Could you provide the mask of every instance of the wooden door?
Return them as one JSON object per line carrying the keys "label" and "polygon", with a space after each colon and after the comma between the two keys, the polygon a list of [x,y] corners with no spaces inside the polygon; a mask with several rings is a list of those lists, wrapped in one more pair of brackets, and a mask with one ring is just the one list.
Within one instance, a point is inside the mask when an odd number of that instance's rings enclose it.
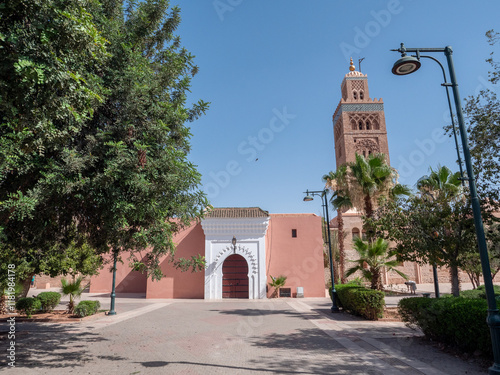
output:
{"label": "wooden door", "polygon": [[224,262],[222,268],[223,277],[222,290],[222,298],[249,298],[248,264],[245,259],[241,255],[233,254],[228,257]]}

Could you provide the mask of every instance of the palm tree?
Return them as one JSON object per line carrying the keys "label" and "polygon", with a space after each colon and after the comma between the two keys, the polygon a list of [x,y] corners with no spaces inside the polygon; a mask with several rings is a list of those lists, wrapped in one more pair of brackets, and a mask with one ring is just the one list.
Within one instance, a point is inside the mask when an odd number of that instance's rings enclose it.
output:
{"label": "palm tree", "polygon": [[344,233],[344,223],[342,214],[344,210],[352,209],[352,203],[345,189],[347,185],[346,181],[347,173],[347,166],[345,165],[339,167],[336,171],[323,176],[323,180],[326,184],[326,188],[330,189],[334,192],[330,201],[332,205],[337,211],[338,235],[338,240],[340,271],[340,277],[342,285],[346,282],[345,271],[345,256]]}
{"label": "palm tree", "polygon": [[361,155],[355,154],[355,161],[348,164],[349,169],[348,180],[348,194],[354,207],[363,212],[368,219],[373,218],[374,211],[381,200],[390,198],[400,195],[408,195],[410,191],[408,187],[397,183],[397,173],[395,169],[391,167],[386,163],[384,154],[370,154],[367,159]]}
{"label": "palm tree", "polygon": [[[392,199],[397,196],[410,194],[410,189],[406,186],[397,183],[397,173],[395,169],[391,167],[386,163],[384,154],[370,154],[367,158],[356,153],[355,156],[355,161],[341,167],[336,171],[322,177],[327,183],[327,187],[337,192],[337,197],[343,197],[338,203],[343,202],[345,208],[349,208],[354,207],[358,210],[364,213],[367,219],[373,218],[374,212],[378,204],[385,199]],[[369,240],[374,237],[373,231],[368,228],[367,232]]]}
{"label": "palm tree", "polygon": [[450,169],[445,166],[438,165],[437,171],[430,168],[431,174],[421,177],[417,182],[417,187],[421,193],[430,197],[433,199],[445,199],[450,200],[458,196],[461,191],[460,187],[461,183],[460,176],[460,172],[452,173]]}
{"label": "palm tree", "polygon": [[74,300],[80,297],[82,293],[86,286],[81,286],[82,281],[82,277],[80,276],[72,282],[67,281],[66,279],[62,279],[61,282],[62,287],[61,290],[62,294],[65,296],[69,295],[70,299],[68,306],[68,313],[73,315],[74,309]]}
{"label": "palm tree", "polygon": [[[445,166],[438,165],[437,171],[430,168],[431,174],[424,176],[417,181],[417,187],[422,196],[433,201],[440,201],[447,204],[452,204],[452,201],[460,197],[462,191],[461,187],[460,172],[453,173],[450,169]],[[458,296],[460,291],[460,284],[458,270],[458,266],[452,263],[450,266],[450,278],[453,296]],[[436,230],[435,236],[439,235]],[[458,226],[462,225],[459,221]]]}
{"label": "palm tree", "polygon": [[277,298],[279,298],[279,292],[280,288],[284,287],[287,279],[287,277],[282,275],[277,277],[270,276],[272,282],[269,283],[269,286],[276,288],[273,294],[276,294]]}
{"label": "palm tree", "polygon": [[383,288],[381,275],[384,267],[389,271],[394,271],[407,280],[408,276],[395,268],[398,264],[398,260],[392,259],[395,254],[393,252],[388,250],[389,243],[383,239],[379,238],[373,241],[364,241],[359,237],[354,240],[354,248],[359,256],[359,260],[351,261],[357,264],[346,271],[346,278],[358,271],[361,271],[363,277],[371,282],[371,289],[381,290]]}

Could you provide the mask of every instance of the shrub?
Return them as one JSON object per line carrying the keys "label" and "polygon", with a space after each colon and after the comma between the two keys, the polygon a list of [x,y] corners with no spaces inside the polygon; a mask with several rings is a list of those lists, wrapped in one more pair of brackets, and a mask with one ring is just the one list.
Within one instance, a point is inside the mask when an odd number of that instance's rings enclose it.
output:
{"label": "shrub", "polygon": [[383,316],[383,311],[385,304],[384,296],[383,292],[365,288],[361,286],[352,284],[345,284],[336,286],[337,297],[344,310],[371,320],[376,320]]}
{"label": "shrub", "polygon": [[77,306],[74,311],[77,316],[82,317],[89,316],[94,314],[97,313],[100,307],[100,302],[98,301],[82,300],[84,301],[79,302]]}
{"label": "shrub", "polygon": [[32,297],[25,297],[19,299],[16,304],[16,309],[23,312],[27,315],[28,318],[31,318],[32,314],[33,313],[41,308],[41,304],[40,300],[37,299]]}
{"label": "shrub", "polygon": [[38,294],[36,298],[41,301],[41,308],[42,312],[51,312],[58,304],[61,298],[61,294],[57,292],[43,292]]}
{"label": "shrub", "polygon": [[402,320],[410,326],[418,326],[426,336],[435,340],[457,347],[462,350],[468,352],[472,352],[478,349],[487,354],[492,355],[491,340],[489,328],[486,322],[487,312],[487,304],[485,300],[481,299],[471,299],[458,297],[458,298],[431,299],[427,298],[411,298],[403,299],[399,302],[398,309]]}
{"label": "shrub", "polygon": [[[486,286],[482,285],[477,288],[477,289],[462,291],[460,293],[460,297],[468,298],[473,299],[486,299],[486,294],[485,287]],[[500,286],[494,285],[494,293],[496,298],[500,297]]]}

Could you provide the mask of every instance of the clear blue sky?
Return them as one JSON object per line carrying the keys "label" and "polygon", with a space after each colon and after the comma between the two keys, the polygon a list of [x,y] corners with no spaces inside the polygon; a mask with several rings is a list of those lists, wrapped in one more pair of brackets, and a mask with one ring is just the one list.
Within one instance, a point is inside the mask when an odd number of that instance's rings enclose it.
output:
{"label": "clear blue sky", "polygon": [[[192,151],[189,158],[203,175],[203,184],[214,207],[238,207],[257,206],[274,213],[321,213],[321,201],[303,202],[304,190],[322,190],[322,176],[335,168],[332,116],[341,97],[340,84],[349,67],[348,59],[352,56],[356,66],[359,58],[365,57],[360,70],[368,76],[370,97],[384,99],[391,164],[401,172],[400,182],[413,186],[418,178],[440,163],[458,171],[453,140],[443,137],[443,126],[450,122],[440,66],[429,60],[423,60],[423,66],[417,73],[404,77],[393,76],[390,70],[400,55],[389,51],[404,42],[407,47],[453,47],[456,72],[462,99],[475,93],[487,83],[489,66],[485,61],[492,50],[483,34],[490,29],[500,30],[500,2],[496,0],[482,1],[440,1],[392,0],[388,1],[276,0],[174,0],[170,4],[181,6],[183,20],[178,32],[185,47],[195,56],[200,72],[193,80],[190,100],[202,99],[212,103],[206,115],[192,124]],[[445,64],[445,55],[435,54],[439,59]]]}

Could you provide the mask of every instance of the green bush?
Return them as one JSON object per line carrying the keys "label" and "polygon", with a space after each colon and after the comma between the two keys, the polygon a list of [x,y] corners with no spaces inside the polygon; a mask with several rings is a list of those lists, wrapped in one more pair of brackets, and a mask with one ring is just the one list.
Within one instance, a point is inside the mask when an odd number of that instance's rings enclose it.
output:
{"label": "green bush", "polygon": [[482,299],[471,299],[459,297],[457,298],[432,299],[426,298],[412,298],[402,299],[397,306],[402,320],[410,326],[418,326],[426,336],[434,340],[454,346],[466,352],[472,352],[478,349],[487,355],[492,355],[491,340],[489,328],[486,322],[487,314],[487,302]]}
{"label": "green bush", "polygon": [[23,297],[25,298],[20,298],[16,303],[16,309],[23,312],[27,315],[28,318],[31,318],[32,314],[36,311],[40,310],[41,306],[41,302],[37,299],[32,297]]}
{"label": "green bush", "polygon": [[83,317],[92,315],[98,312],[100,305],[99,301],[95,301],[85,300],[84,301],[80,301],[76,308],[75,309],[75,314],[80,317]]}
{"label": "green bush", "polygon": [[385,304],[384,296],[383,292],[365,288],[361,286],[353,284],[344,284],[336,286],[337,296],[341,306],[344,310],[371,320],[376,320],[382,317]]}
{"label": "green bush", "polygon": [[[485,287],[486,286],[482,285],[477,288],[477,289],[462,291],[460,292],[460,296],[465,298],[476,299],[486,299],[486,294]],[[498,286],[494,285],[494,289],[495,297],[500,297],[500,286]]]}
{"label": "green bush", "polygon": [[57,292],[40,292],[36,297],[41,303],[41,308],[42,312],[51,312],[58,304],[61,298],[61,294]]}

